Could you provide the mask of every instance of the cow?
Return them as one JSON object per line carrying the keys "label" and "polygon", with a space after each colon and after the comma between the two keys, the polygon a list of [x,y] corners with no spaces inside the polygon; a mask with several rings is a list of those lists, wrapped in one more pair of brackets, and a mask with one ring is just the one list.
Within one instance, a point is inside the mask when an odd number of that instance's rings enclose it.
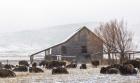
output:
{"label": "cow", "polygon": [[4,78],[9,77],[16,77],[16,75],[13,71],[6,69],[0,69],[0,77]]}
{"label": "cow", "polygon": [[77,66],[77,64],[75,63],[70,63],[70,64],[65,67],[68,68],[76,68]]}
{"label": "cow", "polygon": [[19,61],[19,65],[25,66],[29,66],[28,61],[24,60],[20,60],[22,61]]}
{"label": "cow", "polygon": [[60,61],[42,61],[38,64],[41,66],[41,65],[46,66],[47,69],[52,69],[54,67],[59,67],[66,66],[66,62]]}
{"label": "cow", "polygon": [[91,61],[91,64],[97,68],[98,65],[99,67],[99,61],[97,60],[93,61]]}
{"label": "cow", "polygon": [[13,70],[13,71],[20,72],[27,72],[28,71],[28,67],[27,66],[19,65],[21,66],[16,66]]}
{"label": "cow", "polygon": [[137,74],[137,72],[133,65],[131,64],[113,64],[115,65],[111,65],[106,67],[102,67],[100,71],[101,74],[116,74],[120,73],[122,75],[130,75]]}
{"label": "cow", "polygon": [[124,65],[127,64],[131,64],[135,67],[133,68],[137,68],[140,69],[140,61],[138,60],[129,60],[123,63]]}
{"label": "cow", "polygon": [[80,69],[87,69],[87,68],[86,64],[81,64]]}
{"label": "cow", "polygon": [[68,74],[69,73],[66,68],[62,67],[54,67],[52,70],[52,74]]}
{"label": "cow", "polygon": [[15,66],[10,64],[5,64],[4,67],[6,69],[8,69],[13,70],[11,69],[15,67]]}
{"label": "cow", "polygon": [[35,62],[34,64],[33,62],[32,67],[29,68],[29,72],[32,73],[40,73],[45,72],[43,70],[37,67],[36,68],[37,64]]}

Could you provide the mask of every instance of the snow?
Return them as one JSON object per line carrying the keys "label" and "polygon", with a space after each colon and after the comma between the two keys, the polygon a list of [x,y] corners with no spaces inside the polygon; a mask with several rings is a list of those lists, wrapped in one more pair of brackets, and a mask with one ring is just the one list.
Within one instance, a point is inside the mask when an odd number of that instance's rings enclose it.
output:
{"label": "snow", "polygon": [[39,74],[31,73],[27,73],[29,72],[24,73],[20,72],[21,73],[17,73],[16,72],[17,76],[16,78],[0,78],[1,83],[8,83],[6,82],[11,83],[139,83],[140,81],[140,74],[136,75],[128,76],[123,76],[118,74],[108,75],[101,74],[99,73],[100,69],[101,68],[93,68],[90,66],[87,67],[89,68],[85,70],[79,69],[79,67],[75,69],[68,69],[69,73],[70,74],[65,74],[53,75],[51,74],[51,70],[43,69],[46,71],[43,73],[37,73]]}

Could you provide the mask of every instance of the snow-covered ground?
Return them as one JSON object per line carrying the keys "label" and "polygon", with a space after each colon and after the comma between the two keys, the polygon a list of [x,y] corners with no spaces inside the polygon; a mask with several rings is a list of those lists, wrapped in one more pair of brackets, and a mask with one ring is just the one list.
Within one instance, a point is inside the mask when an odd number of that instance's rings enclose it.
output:
{"label": "snow-covered ground", "polygon": [[90,66],[91,67],[87,67],[89,68],[85,70],[78,69],[80,68],[72,69],[68,69],[69,73],[70,74],[65,74],[53,75],[51,74],[51,70],[43,69],[46,71],[43,73],[37,73],[39,74],[33,73],[17,73],[16,72],[17,76],[16,78],[0,78],[0,83],[140,83],[140,74],[131,76],[124,76],[117,74],[118,75],[113,74],[115,75],[104,75],[99,73],[100,69],[101,68],[93,68]]}

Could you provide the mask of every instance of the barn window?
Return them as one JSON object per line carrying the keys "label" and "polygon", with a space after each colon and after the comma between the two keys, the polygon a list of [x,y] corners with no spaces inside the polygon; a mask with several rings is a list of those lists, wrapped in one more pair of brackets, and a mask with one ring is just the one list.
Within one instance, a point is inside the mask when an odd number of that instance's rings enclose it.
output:
{"label": "barn window", "polygon": [[66,54],[67,52],[67,50],[65,46],[62,46],[61,49],[62,54]]}
{"label": "barn window", "polygon": [[87,47],[85,46],[81,46],[81,52],[83,53],[87,53]]}

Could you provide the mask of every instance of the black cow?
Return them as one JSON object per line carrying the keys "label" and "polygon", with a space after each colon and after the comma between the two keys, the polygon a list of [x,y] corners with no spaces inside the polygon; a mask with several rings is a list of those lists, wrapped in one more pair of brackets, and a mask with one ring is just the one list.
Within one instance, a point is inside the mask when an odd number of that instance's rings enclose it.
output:
{"label": "black cow", "polygon": [[106,73],[109,74],[119,74],[120,73],[119,69],[115,68],[111,68],[107,70]]}
{"label": "black cow", "polygon": [[124,64],[123,62],[124,66],[126,64],[131,64],[135,67],[133,68],[137,68],[140,69],[140,61],[138,60],[130,60],[126,61]]}
{"label": "black cow", "polygon": [[105,74],[116,74],[120,73],[122,75],[130,75],[137,74],[137,71],[136,70],[132,64],[124,64],[126,65],[122,64],[124,65],[120,64],[113,64],[115,65],[111,65],[106,67],[102,67],[100,71],[100,73]]}
{"label": "black cow", "polygon": [[76,68],[77,66],[77,64],[75,63],[70,63],[70,64],[65,67],[68,68]]}
{"label": "black cow", "polygon": [[36,67],[37,65],[38,64],[34,63],[33,62],[32,67],[29,68],[29,72],[32,73],[38,73],[45,72],[41,69]]}
{"label": "black cow", "polygon": [[42,61],[42,63],[41,61],[39,65],[42,66],[40,65],[46,66],[47,69],[52,69],[54,67],[59,67],[66,66],[66,62],[60,61]]}
{"label": "black cow", "polygon": [[4,77],[2,78],[7,77],[15,77],[16,75],[13,71],[6,69],[0,69],[0,77]]}
{"label": "black cow", "polygon": [[13,70],[13,71],[20,72],[27,72],[28,71],[28,67],[26,66],[16,66]]}
{"label": "black cow", "polygon": [[91,64],[96,67],[99,66],[99,61],[97,60],[93,61],[91,61]]}
{"label": "black cow", "polygon": [[52,74],[68,74],[69,73],[66,68],[61,67],[57,67],[52,69]]}
{"label": "black cow", "polygon": [[131,64],[125,64],[127,65],[122,65],[124,66],[120,68],[120,73],[123,75],[130,75],[137,74],[137,72],[133,65]]}
{"label": "black cow", "polygon": [[13,70],[11,69],[15,67],[15,66],[10,64],[5,64],[4,67],[6,69],[8,69]]}
{"label": "black cow", "polygon": [[101,67],[100,73],[102,74],[106,74],[108,69],[105,67]]}
{"label": "black cow", "polygon": [[80,69],[87,69],[87,68],[86,64],[81,64]]}
{"label": "black cow", "polygon": [[48,65],[48,61],[44,60],[40,62],[39,65],[40,66],[46,67],[44,66]]}
{"label": "black cow", "polygon": [[41,69],[36,67],[37,68],[31,67],[29,69],[30,74],[31,73],[40,73],[45,72]]}
{"label": "black cow", "polygon": [[28,61],[22,60],[20,62],[19,60],[19,65],[25,66],[29,66]]}

